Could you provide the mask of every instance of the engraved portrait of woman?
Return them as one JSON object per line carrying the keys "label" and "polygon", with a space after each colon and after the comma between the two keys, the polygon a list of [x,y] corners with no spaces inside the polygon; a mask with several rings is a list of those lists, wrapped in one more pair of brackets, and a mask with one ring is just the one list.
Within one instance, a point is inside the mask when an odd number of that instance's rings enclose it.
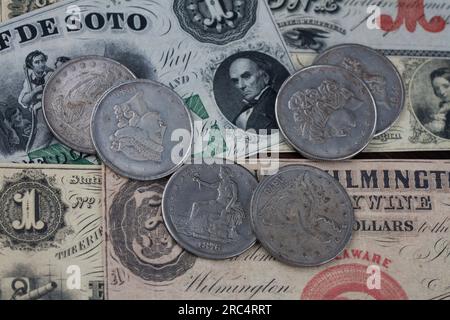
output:
{"label": "engraved portrait of woman", "polygon": [[425,62],[417,68],[410,82],[409,98],[415,118],[425,132],[437,137],[444,139],[450,139],[450,60],[446,59],[433,59]]}
{"label": "engraved portrait of woman", "polygon": [[443,138],[450,139],[450,68],[440,68],[433,71],[430,76],[431,85],[432,85],[434,93],[440,100],[439,107],[437,112],[431,115],[430,121],[424,124],[426,128],[435,134]]}

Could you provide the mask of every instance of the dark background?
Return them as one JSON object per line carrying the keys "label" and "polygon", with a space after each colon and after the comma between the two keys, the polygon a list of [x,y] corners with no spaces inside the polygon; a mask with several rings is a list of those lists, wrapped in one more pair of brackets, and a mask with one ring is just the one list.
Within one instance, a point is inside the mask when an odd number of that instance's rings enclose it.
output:
{"label": "dark background", "polygon": [[238,116],[243,106],[243,97],[239,90],[232,84],[229,74],[230,65],[238,58],[248,58],[252,60],[253,57],[266,62],[271,68],[271,74],[270,74],[273,85],[271,86],[277,91],[277,93],[283,83],[290,75],[288,71],[280,62],[268,55],[253,51],[245,51],[232,55],[222,62],[215,74],[213,86],[214,96],[217,104],[223,115],[231,122]]}

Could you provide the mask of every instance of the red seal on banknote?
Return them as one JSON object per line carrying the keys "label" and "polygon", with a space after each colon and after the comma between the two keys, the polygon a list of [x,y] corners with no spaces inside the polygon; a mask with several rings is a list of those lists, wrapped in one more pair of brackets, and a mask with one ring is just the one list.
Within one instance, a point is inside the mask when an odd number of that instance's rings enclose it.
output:
{"label": "red seal on banknote", "polygon": [[312,279],[307,285],[304,290],[301,297],[302,300],[337,300],[360,299],[391,300],[407,300],[408,298],[405,292],[398,282],[386,273],[381,270],[380,277],[381,275],[380,287],[371,289],[368,285],[368,280],[370,275],[367,271],[369,266],[358,264],[346,264],[328,268],[315,276]]}

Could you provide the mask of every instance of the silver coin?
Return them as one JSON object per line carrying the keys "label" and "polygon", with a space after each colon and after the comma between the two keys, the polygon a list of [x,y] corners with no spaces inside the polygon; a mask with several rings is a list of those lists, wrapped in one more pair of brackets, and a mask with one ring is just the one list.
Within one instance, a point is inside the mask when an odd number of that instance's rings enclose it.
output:
{"label": "silver coin", "polygon": [[333,178],[322,170],[310,166],[295,165],[282,168],[278,174],[266,178],[258,187],[253,196],[251,206],[251,223],[257,238],[263,246],[267,250],[277,259],[285,263],[296,266],[317,266],[328,262],[335,258],[346,246],[350,241],[355,220],[352,203],[345,189]]}
{"label": "silver coin", "polygon": [[43,95],[43,106],[44,116],[49,127],[58,140],[75,150],[90,154],[95,154],[95,150],[90,133],[90,120],[95,106],[99,98],[109,89],[118,84],[135,78],[132,72],[116,61],[100,56],[85,56],[67,62],[56,71],[49,80],[45,88]]}
{"label": "silver coin", "polygon": [[302,154],[308,158],[324,160],[340,160],[350,158],[362,151],[369,143],[374,136],[376,125],[377,113],[374,99],[367,86],[351,72],[336,66],[317,65],[305,68],[291,76],[283,85],[278,94],[276,104],[276,116],[281,131],[289,143]]}
{"label": "silver coin", "polygon": [[[193,135],[193,126],[190,114],[183,101],[173,90],[161,84],[148,80],[134,80],[119,85],[107,91],[97,104],[93,113],[91,121],[91,133],[95,148],[99,156],[107,166],[120,175],[142,181],[155,180],[169,175],[182,165],[190,155]],[[173,134],[183,137],[180,141],[173,141]],[[181,152],[175,152],[175,147],[179,148]]]}
{"label": "silver coin", "polygon": [[366,83],[375,99],[377,110],[377,121],[376,136],[386,132],[399,118],[404,106],[405,100],[405,91],[403,81],[398,71],[391,61],[383,55],[368,47],[355,44],[343,44],[331,48],[324,52],[316,58],[315,64],[340,66],[352,72]]}
{"label": "silver coin", "polygon": [[186,165],[172,176],[166,187],[163,198],[163,216],[168,230],[181,247],[198,256],[209,259],[227,259],[243,253],[255,243],[256,239],[251,227],[250,218],[250,203],[252,195],[258,184],[256,178],[246,169],[237,165]]}

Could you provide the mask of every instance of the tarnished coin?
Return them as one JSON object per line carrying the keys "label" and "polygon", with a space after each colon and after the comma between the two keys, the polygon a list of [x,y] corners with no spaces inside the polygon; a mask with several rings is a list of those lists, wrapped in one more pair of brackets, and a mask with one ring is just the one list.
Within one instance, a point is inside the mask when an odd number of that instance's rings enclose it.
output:
{"label": "tarnished coin", "polygon": [[240,254],[247,250],[255,243],[256,239],[252,230],[250,220],[250,203],[253,192],[257,186],[257,180],[249,171],[239,165],[188,165],[183,167],[171,177],[166,187],[163,198],[163,216],[168,230],[181,247],[198,256],[209,259],[226,259]]}
{"label": "tarnished coin", "polygon": [[283,85],[278,95],[276,103],[276,115],[281,131],[289,143],[302,154],[308,158],[324,160],[340,160],[353,157],[365,148],[374,136],[376,125],[377,113],[374,99],[367,86],[351,72],[340,67],[332,66],[318,65],[305,68],[290,77]]}
{"label": "tarnished coin", "polygon": [[118,84],[135,78],[132,72],[116,61],[100,56],[86,56],[69,61],[58,69],[49,80],[45,88],[43,96],[43,107],[44,115],[49,127],[57,139],[73,149],[84,153],[95,154],[95,150],[90,133],[90,120],[95,106],[99,98],[109,89]]}
{"label": "tarnished coin", "polygon": [[119,85],[106,92],[96,105],[91,121],[91,133],[95,148],[99,156],[107,166],[120,175],[142,181],[155,180],[169,175],[182,165],[190,155],[193,136],[193,126],[190,114],[183,101],[173,90],[161,84],[148,80],[134,80]]}
{"label": "tarnished coin", "polygon": [[280,261],[295,266],[317,266],[328,262],[337,256],[346,246],[351,238],[355,218],[352,203],[345,189],[333,178],[325,172],[314,167],[299,165],[282,167],[278,174],[266,178],[258,187],[253,196],[251,206],[251,220],[254,232],[264,248]]}
{"label": "tarnished coin", "polygon": [[379,135],[387,131],[395,122],[399,117],[403,109],[405,101],[405,93],[403,81],[398,71],[391,61],[383,55],[368,47],[355,44],[344,44],[330,48],[316,58],[315,64],[340,66],[352,72],[358,77],[364,81],[369,88],[375,100],[377,108],[377,120],[376,135]]}

